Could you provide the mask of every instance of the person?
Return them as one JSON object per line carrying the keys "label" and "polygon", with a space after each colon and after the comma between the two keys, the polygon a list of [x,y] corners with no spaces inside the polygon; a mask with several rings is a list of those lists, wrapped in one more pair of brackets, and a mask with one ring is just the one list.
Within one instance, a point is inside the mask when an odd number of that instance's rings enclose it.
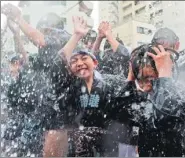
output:
{"label": "person", "polygon": [[[128,114],[132,115],[132,123],[139,127],[139,139],[138,143],[139,149],[139,156],[143,157],[152,156],[183,156],[183,145],[182,147],[183,135],[184,117],[185,112],[183,106],[185,105],[185,101],[183,97],[183,86],[180,87],[175,84],[172,78],[173,71],[172,70],[175,60],[173,52],[166,51],[168,50],[160,45],[143,45],[133,50],[131,57],[131,61],[129,70],[128,81],[132,81],[135,82],[135,87],[139,96],[142,96],[142,101],[136,101],[137,98],[133,98],[126,103],[130,102],[130,110],[124,109],[120,112],[116,111],[112,111],[112,115],[117,112],[117,117],[121,122],[124,120],[123,115],[125,111]],[[124,98],[120,97],[120,101],[117,98],[117,102],[118,101],[123,103],[116,105],[125,105]],[[121,107],[117,108],[120,110]],[[172,148],[172,144],[174,144]]]}
{"label": "person", "polygon": [[[64,129],[67,130],[67,135],[72,130],[73,136],[69,139],[74,139],[75,149],[75,153],[69,153],[70,156],[89,156],[93,156],[93,146],[97,149],[98,143],[99,138],[100,144],[102,143],[99,137],[105,125],[105,120],[103,116],[104,115],[102,110],[106,103],[106,97],[104,94],[106,90],[104,84],[101,79],[98,79],[94,72],[96,67],[98,63],[95,56],[87,50],[79,49],[76,47],[79,41],[86,35],[89,30],[86,25],[86,21],[79,17],[73,17],[74,29],[74,33],[70,39],[64,47],[60,52],[60,54],[62,61],[54,65],[53,71],[51,71],[51,79],[58,98],[61,94],[65,94],[63,98],[59,100],[60,104],[59,105],[61,110],[63,114],[64,125]],[[58,136],[58,132],[55,132],[54,136],[48,134],[46,138],[44,150],[44,157],[53,156],[60,156],[56,150],[58,151],[58,147],[55,145],[53,149],[50,144],[55,140],[55,144],[58,144],[56,136]],[[63,146],[67,146],[68,142],[63,142]],[[70,68],[70,72],[66,67],[68,64]],[[64,131],[59,135],[66,135]],[[82,126],[82,130],[77,129]],[[66,148],[59,145],[62,148],[59,150]],[[97,137],[93,136],[97,134]],[[92,138],[96,139],[98,140],[93,140]],[[76,48],[75,52],[73,52],[75,49]]]}
{"label": "person", "polygon": [[92,50],[94,43],[96,39],[97,35],[96,31],[92,30],[89,30],[87,34],[82,40],[85,46],[85,48],[90,49],[88,50]]}
{"label": "person", "polygon": [[[157,31],[154,35],[152,41],[152,43],[157,43],[162,45],[166,48],[170,48],[172,51],[176,51],[176,53],[179,53],[179,60],[178,60],[176,65],[178,65],[178,67],[176,71],[176,77],[175,79],[177,80],[178,77],[178,81],[179,85],[183,85],[184,81],[183,79],[183,75],[184,71],[182,71],[182,67],[183,68],[180,64],[181,58],[182,60],[181,54],[179,50],[180,44],[179,38],[174,31],[166,27],[164,28],[162,28]],[[185,147],[184,149],[184,154],[185,152]]]}
{"label": "person", "polygon": [[37,68],[40,69],[44,69],[46,72],[51,64],[52,66],[52,61],[56,56],[57,53],[60,49],[70,37],[70,34],[64,30],[64,26],[63,23],[58,15],[54,13],[49,13],[41,18],[37,25],[37,29],[34,28],[29,24],[25,21],[21,15],[21,11],[15,6],[9,3],[6,3],[2,8],[1,12],[6,15],[9,19],[13,21],[19,26],[22,31],[35,46],[39,48],[38,51],[37,64]]}
{"label": "person", "polygon": [[[58,51],[63,45],[66,41],[70,35],[60,28],[58,28],[50,23],[49,22],[51,28],[45,28],[45,35],[38,30],[31,27],[22,17],[18,8],[10,4],[3,5],[3,12],[10,20],[14,21],[29,38],[39,47],[39,51],[38,55],[34,58],[31,64],[26,69],[25,67],[17,77],[16,81],[9,86],[7,95],[8,99],[8,110],[9,116],[6,125],[6,129],[3,136],[3,139],[14,143],[16,146],[6,146],[11,149],[5,153],[8,156],[37,156],[42,156],[43,144],[43,138],[46,131],[52,127],[60,128],[60,117],[56,109],[50,104],[48,102],[53,100],[52,96],[52,92],[47,75],[50,70],[50,66],[55,58]],[[50,118],[54,118],[55,122],[51,122]],[[54,19],[53,14],[48,16]],[[55,117],[59,117],[56,121]],[[57,25],[59,23],[53,23]],[[57,26],[61,26],[60,24]]]}
{"label": "person", "polygon": [[[114,98],[114,93],[116,96],[116,90],[114,91],[114,86],[111,87],[103,81],[103,78],[99,78],[96,74],[95,70],[98,63],[96,58],[93,54],[86,49],[78,48],[77,45],[80,40],[87,34],[88,30],[86,26],[86,21],[79,17],[73,17],[74,29],[74,33],[71,38],[63,48],[58,52],[61,58],[58,62],[56,61],[53,66],[53,70],[51,72],[51,79],[55,93],[58,97],[58,102],[60,110],[63,114],[64,126],[63,130],[50,130],[46,136],[44,146],[44,157],[52,156],[64,156],[66,153],[68,136],[70,140],[69,146],[74,146],[74,150],[68,153],[71,156],[98,156],[94,153],[98,153],[102,156],[118,156],[118,143],[111,139],[112,135],[111,131],[106,130],[110,121],[109,115],[106,107],[109,106],[109,102]],[[65,142],[60,142],[57,138],[65,140]]]}
{"label": "person", "polygon": [[[94,48],[95,53],[99,62],[99,65],[98,70],[102,75],[104,79],[109,85],[113,85],[117,87],[116,85],[121,85],[124,79],[125,81],[128,73],[129,53],[127,49],[125,47],[123,43],[118,37],[116,38],[113,37],[111,27],[109,23],[107,22],[102,22],[101,24],[100,22],[98,36],[95,43]],[[137,127],[133,127],[126,123],[123,124],[116,121],[111,121],[111,123],[109,123],[109,131],[112,131],[112,133],[116,133],[115,140],[120,142],[119,145],[118,156],[121,157],[127,157],[131,156],[135,157],[137,153],[136,152],[136,148],[138,137]],[[99,48],[101,43],[104,38],[106,38],[106,41],[104,45],[104,55],[103,57],[99,56],[101,55],[98,51]],[[116,137],[120,137],[119,139]],[[135,131],[136,128],[136,133]]]}
{"label": "person", "polygon": [[157,30],[153,37],[151,41],[152,44],[159,44],[164,46],[165,47],[173,49],[176,51],[178,51],[180,46],[180,43],[179,38],[175,33],[174,31],[166,27],[162,28],[161,28]]}
{"label": "person", "polygon": [[[126,78],[128,73],[128,68],[129,54],[128,49],[115,38],[113,37],[111,25],[107,22],[101,22],[98,29],[98,35],[96,39],[95,43],[93,47],[93,50],[99,62],[98,71],[103,74],[110,74],[117,75],[124,74],[125,79]],[[104,51],[102,56],[102,52],[100,53],[99,49],[102,41],[105,37],[106,39],[106,41],[104,45]]]}
{"label": "person", "polygon": [[9,59],[10,65],[10,69],[11,75],[13,78],[17,78],[20,72],[25,66],[28,66],[28,53],[24,48],[20,35],[20,30],[18,26],[11,20],[8,17],[7,23],[9,28],[13,34],[14,42],[15,52],[8,52],[9,56],[10,55]]}

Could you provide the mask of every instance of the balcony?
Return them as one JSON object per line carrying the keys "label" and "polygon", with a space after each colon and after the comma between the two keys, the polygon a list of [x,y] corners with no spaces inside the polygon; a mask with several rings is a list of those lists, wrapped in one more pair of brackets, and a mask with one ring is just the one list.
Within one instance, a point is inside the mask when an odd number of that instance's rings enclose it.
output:
{"label": "balcony", "polygon": [[145,6],[135,11],[135,14],[138,15],[143,13],[146,12],[146,7]]}
{"label": "balcony", "polygon": [[132,4],[129,4],[127,5],[122,8],[123,12],[125,12],[132,9]]}
{"label": "balcony", "polygon": [[133,17],[132,18],[132,13],[129,14],[125,16],[123,16],[123,22],[126,22],[132,19]]}

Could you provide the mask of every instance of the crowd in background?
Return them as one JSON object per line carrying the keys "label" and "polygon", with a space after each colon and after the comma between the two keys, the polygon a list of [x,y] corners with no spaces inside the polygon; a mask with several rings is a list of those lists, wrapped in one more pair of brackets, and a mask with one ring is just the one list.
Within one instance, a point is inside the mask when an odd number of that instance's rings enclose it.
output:
{"label": "crowd in background", "polygon": [[[2,140],[2,156],[15,157],[58,157],[62,156],[79,157],[135,157],[139,155],[140,157],[159,156],[172,156],[182,157],[185,153],[185,101],[184,97],[185,93],[184,79],[177,79],[184,73],[183,68],[179,69],[178,65],[180,40],[177,35],[169,28],[160,28],[154,35],[150,43],[142,45],[129,52],[129,51],[122,40],[113,36],[112,29],[109,22],[103,21],[100,24],[97,32],[88,28],[85,20],[81,17],[73,16],[74,33],[71,35],[64,29],[64,25],[59,16],[53,13],[46,14],[38,23],[36,28],[33,27],[24,20],[19,9],[13,5],[9,4],[5,4],[2,8],[1,13],[6,15],[8,19],[8,28],[12,31],[15,45],[15,51],[7,52],[9,64],[9,73],[1,74],[1,91],[5,94],[1,98],[6,115],[3,123]],[[34,55],[26,50],[20,37],[21,30],[38,49],[38,53]],[[100,46],[103,40],[106,40],[103,50],[100,50]]]}

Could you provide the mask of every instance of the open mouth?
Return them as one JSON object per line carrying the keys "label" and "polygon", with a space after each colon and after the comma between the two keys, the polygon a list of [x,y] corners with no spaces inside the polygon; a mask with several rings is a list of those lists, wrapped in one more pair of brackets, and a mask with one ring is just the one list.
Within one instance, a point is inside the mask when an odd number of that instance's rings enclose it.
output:
{"label": "open mouth", "polygon": [[81,75],[84,75],[85,73],[88,69],[87,68],[84,68],[77,70],[77,73]]}

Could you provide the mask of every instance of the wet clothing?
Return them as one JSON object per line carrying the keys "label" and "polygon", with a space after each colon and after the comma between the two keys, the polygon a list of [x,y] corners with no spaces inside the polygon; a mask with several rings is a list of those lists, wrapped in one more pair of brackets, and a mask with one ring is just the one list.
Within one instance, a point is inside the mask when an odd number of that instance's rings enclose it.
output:
{"label": "wet clothing", "polygon": [[[50,129],[56,128],[56,129],[60,128],[59,123],[55,122],[61,120],[60,117],[52,105],[48,104],[56,98],[52,98],[52,94],[50,92],[49,82],[46,80],[47,76],[42,72],[36,72],[32,70],[25,69],[20,75],[17,81],[9,86],[8,95],[9,102],[8,103],[8,117],[6,121],[6,125],[4,134],[3,138],[8,141],[16,145],[11,146],[7,146],[11,150],[5,153],[8,156],[15,155],[13,156],[23,157],[31,155],[38,156],[42,156],[43,140],[43,136],[44,132]],[[59,117],[56,120],[55,117]],[[53,123],[53,119],[55,120]]]}
{"label": "wet clothing", "polygon": [[57,55],[59,50],[65,45],[70,38],[72,36],[69,33],[64,30],[54,29],[49,34],[45,36],[45,41],[46,45],[45,46],[38,49],[38,54],[35,59],[34,62],[34,66],[33,68],[37,70],[44,70],[46,72],[48,72],[48,69],[49,71],[52,65],[54,60],[58,57]]}
{"label": "wet clothing", "polygon": [[[185,111],[184,107],[185,103],[183,96],[184,93],[177,91],[175,85],[172,81],[172,79],[166,78],[160,78],[153,81],[153,91],[149,94],[147,93],[137,92],[137,95],[140,96],[140,100],[137,98],[132,97],[125,100],[125,97],[121,96],[120,98],[117,98],[115,103],[118,107],[112,111],[112,115],[115,115],[115,119],[119,120],[121,122],[129,121],[133,126],[139,126],[139,139],[138,143],[139,149],[139,156],[146,156],[144,157],[151,156],[182,156],[183,152],[183,143],[184,121]],[[130,107],[122,108],[126,105]]]}
{"label": "wet clothing", "polygon": [[[64,127],[69,128],[78,128],[79,126],[90,127],[95,127],[101,129],[107,129],[111,122],[111,117],[109,114],[114,106],[111,102],[118,94],[122,95],[119,90],[125,91],[126,89],[122,88],[120,90],[108,84],[102,78],[98,78],[94,72],[94,78],[92,88],[89,94],[85,81],[77,77],[71,75],[67,69],[66,65],[64,60],[55,62],[53,68],[51,71],[51,79],[53,84],[53,88],[57,96],[60,110],[62,112],[62,116],[64,121]],[[118,150],[118,142],[117,146],[113,143],[119,141],[119,139],[111,140],[107,138],[115,138],[110,136],[103,139],[107,142],[105,144],[104,141],[100,141],[103,146],[107,144],[114,144],[114,147],[112,149]],[[124,79],[123,82],[125,87],[128,83],[124,83]],[[118,152],[113,156],[117,156]],[[109,145],[108,147],[104,147],[110,149]],[[108,150],[111,151],[113,150]],[[101,153],[104,154],[106,153]]]}
{"label": "wet clothing", "polygon": [[[53,129],[60,129],[63,124],[60,113],[55,102],[56,98],[52,93],[51,85],[47,74],[49,73],[54,60],[58,57],[57,54],[59,50],[63,47],[66,41],[71,36],[64,31],[53,31],[47,36],[45,36],[46,46],[39,49],[39,54],[34,58],[29,66],[21,70],[18,79],[11,84],[8,89],[8,117],[6,121],[6,125],[5,130],[3,134],[3,139],[6,144],[4,151],[5,156],[23,157],[30,156],[30,155],[36,157],[42,156],[43,142],[44,142],[43,137],[46,130]],[[10,145],[13,143],[14,145]]]}
{"label": "wet clothing", "polygon": [[[139,147],[140,152],[140,156],[144,156],[148,155],[155,156],[174,156],[181,157],[183,154],[183,138],[185,119],[185,108],[184,90],[181,89],[185,87],[183,87],[178,85],[171,80],[173,79],[167,78],[161,78],[156,80],[153,84],[153,89],[154,91],[151,96],[151,100],[153,103],[154,112],[154,116],[153,116],[155,120],[152,132],[152,128],[145,128],[142,132],[141,130],[140,144],[142,141],[143,135],[146,141],[145,145]],[[152,151],[152,148],[154,148],[154,151]],[[156,134],[157,132],[158,136],[154,134]],[[151,139],[153,139],[152,143]]]}
{"label": "wet clothing", "polygon": [[99,63],[98,68],[97,70],[102,74],[106,74],[123,75],[127,77],[129,64],[128,62],[129,62],[130,57],[128,49],[123,45],[121,44],[120,43],[116,51],[117,52],[112,52],[112,50],[104,52],[103,56],[102,57],[100,52],[97,56],[96,56],[98,60]]}

